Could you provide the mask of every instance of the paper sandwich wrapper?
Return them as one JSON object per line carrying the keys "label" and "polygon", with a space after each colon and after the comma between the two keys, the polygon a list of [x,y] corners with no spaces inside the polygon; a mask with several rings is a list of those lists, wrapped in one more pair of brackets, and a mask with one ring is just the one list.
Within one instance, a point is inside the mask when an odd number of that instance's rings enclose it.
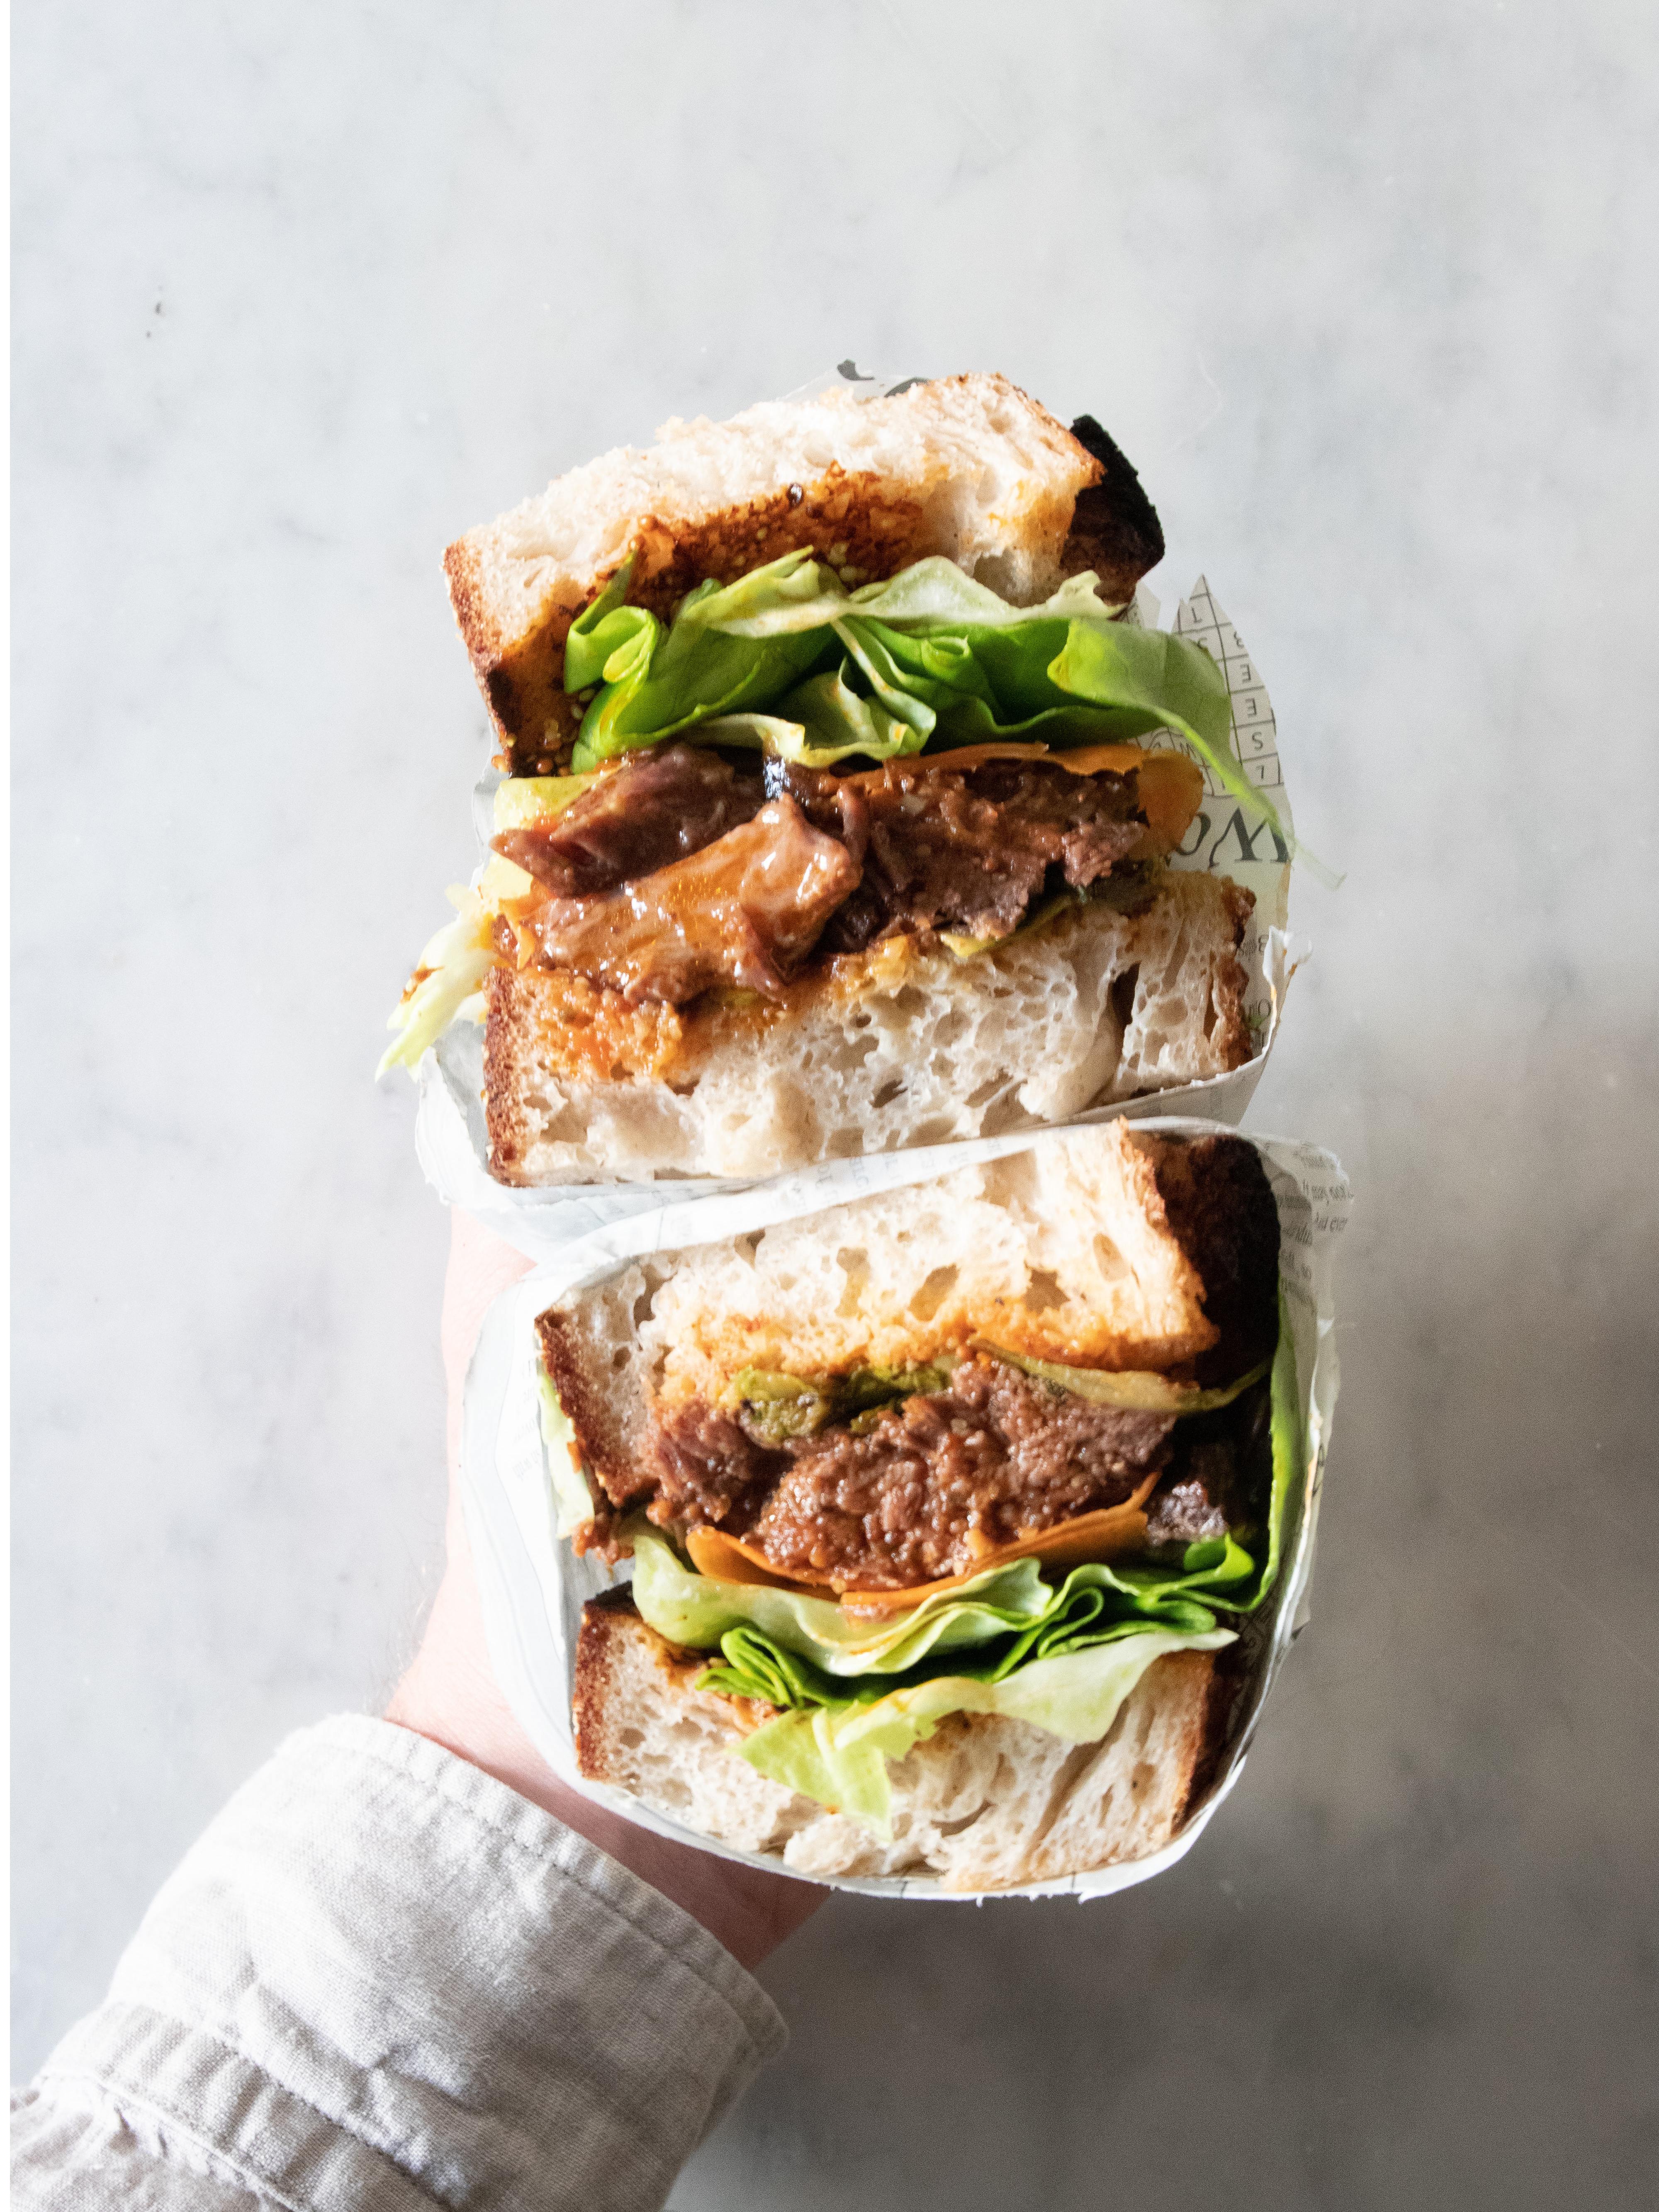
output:
{"label": "paper sandwich wrapper", "polygon": [[[745,1188],[744,1183],[684,1177],[655,1181],[574,1183],[536,1188],[514,1188],[491,1177],[483,1100],[483,1030],[462,1018],[423,1054],[417,1073],[416,1149],[426,1177],[444,1202],[459,1206],[535,1260],[611,1223]],[[1255,1089],[1275,1039],[1285,991],[1298,957],[1285,934],[1291,861],[1284,843],[1261,818],[1252,815],[1205,769],[1205,797],[1184,847],[1168,863],[1173,868],[1224,873],[1255,894],[1256,908],[1239,956],[1249,980],[1246,1007],[1258,1041],[1251,1060],[1226,1075],[1089,1110],[1079,1121],[1188,1113],[1237,1126]],[[1253,660],[1202,577],[1176,613],[1175,632],[1205,647],[1225,672],[1231,697],[1233,748],[1246,777],[1268,797],[1287,833],[1292,823],[1283,785],[1271,702]],[[1143,584],[1127,619],[1156,627],[1159,604]],[[1163,730],[1140,741],[1149,748],[1192,749],[1171,732]],[[487,847],[489,805],[480,805],[480,842]]]}
{"label": "paper sandwich wrapper", "polygon": [[[487,1317],[465,1381],[461,1459],[463,1498],[494,1670],[514,1713],[543,1757],[564,1782],[640,1826],[758,1868],[790,1873],[780,1860],[718,1844],[615,1789],[586,1782],[577,1771],[569,1709],[582,1603],[629,1575],[577,1557],[555,1534],[555,1503],[538,1413],[536,1317],[550,1304],[600,1284],[638,1257],[725,1239],[1053,1141],[1058,1132],[1037,1130],[933,1148],[835,1162],[737,1191],[705,1193],[590,1222],[586,1233],[546,1249],[537,1269],[497,1302]],[[1306,1613],[1321,1487],[1339,1382],[1331,1283],[1336,1248],[1349,1216],[1352,1193],[1340,1164],[1328,1151],[1294,1140],[1251,1136],[1275,1192],[1281,1227],[1281,1280],[1296,1352],[1307,1452],[1303,1488],[1292,1507],[1279,1585],[1268,1599],[1268,1653],[1234,1745],[1200,1806],[1174,1843],[1149,1858],[1024,1888],[979,1892],[944,1888],[933,1877],[833,1878],[829,1886],[873,1896],[943,1899],[989,1896],[1109,1895],[1159,1874],[1189,1850],[1239,1778],[1266,1695]],[[1221,1121],[1162,1115],[1148,1118],[1148,1127],[1177,1135],[1215,1134]]]}

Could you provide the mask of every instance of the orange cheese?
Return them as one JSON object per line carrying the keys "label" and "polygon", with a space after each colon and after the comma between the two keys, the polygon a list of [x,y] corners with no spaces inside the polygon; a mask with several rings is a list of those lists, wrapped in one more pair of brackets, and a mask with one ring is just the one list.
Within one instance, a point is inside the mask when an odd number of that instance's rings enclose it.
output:
{"label": "orange cheese", "polygon": [[1204,793],[1203,772],[1189,756],[1170,750],[1146,751],[1134,746],[1121,744],[1085,747],[1053,754],[1054,762],[1076,774],[1087,775],[1108,769],[1121,773],[1137,770],[1139,801],[1148,823],[1148,838],[1132,857],[1140,857],[1155,848],[1160,852],[1179,846],[1199,808]]}

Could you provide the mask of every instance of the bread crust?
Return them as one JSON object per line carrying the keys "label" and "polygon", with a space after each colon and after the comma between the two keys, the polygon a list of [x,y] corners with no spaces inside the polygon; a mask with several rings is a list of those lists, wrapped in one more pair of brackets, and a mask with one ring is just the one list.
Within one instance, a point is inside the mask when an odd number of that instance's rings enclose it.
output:
{"label": "bread crust", "polygon": [[1216,1387],[1271,1358],[1279,1334],[1277,1297],[1280,1231],[1277,1206],[1259,1154],[1245,1139],[1218,1134],[1161,1151],[1156,1164],[1158,1191],[1170,1229],[1203,1278],[1205,1314],[1218,1331],[1217,1340],[1197,1361],[1195,1377],[1203,1387]]}
{"label": "bread crust", "polygon": [[889,1770],[894,1802],[894,1840],[886,1844],[857,1823],[760,1776],[735,1753],[745,1735],[774,1715],[772,1707],[694,1687],[711,1655],[679,1650],[648,1627],[623,1589],[584,1607],[572,1696],[578,1767],[586,1778],[628,1791],[695,1830],[808,1875],[936,1874],[947,1887],[996,1889],[1052,1880],[1151,1855],[1176,1838],[1202,1801],[1222,1760],[1239,1685],[1226,1653],[1179,1652],[1156,1659],[1099,1743],[1070,1747],[1028,1723],[978,1713],[952,1716]]}
{"label": "bread crust", "polygon": [[1068,575],[1091,569],[1099,580],[1098,588],[1109,600],[1128,600],[1139,580],[1164,557],[1164,541],[1159,520],[1133,465],[1098,422],[1086,414],[1073,423],[1073,433],[1101,465],[1101,478],[1079,493],[1062,560]]}
{"label": "bread crust", "polygon": [[603,1516],[604,1499],[619,1510],[649,1494],[656,1480],[639,1451],[644,1409],[634,1396],[617,1388],[592,1343],[584,1339],[578,1312],[554,1308],[539,1316],[535,1325],[543,1362],[574,1431],[585,1464],[600,1481],[605,1498],[595,1502]]}
{"label": "bread crust", "polygon": [[571,623],[609,577],[590,590],[556,592],[545,599],[522,629],[510,626],[501,598],[490,588],[478,532],[452,544],[444,554],[444,571],[455,617],[496,732],[513,774],[546,773],[570,750],[577,717],[562,689],[563,647]]}

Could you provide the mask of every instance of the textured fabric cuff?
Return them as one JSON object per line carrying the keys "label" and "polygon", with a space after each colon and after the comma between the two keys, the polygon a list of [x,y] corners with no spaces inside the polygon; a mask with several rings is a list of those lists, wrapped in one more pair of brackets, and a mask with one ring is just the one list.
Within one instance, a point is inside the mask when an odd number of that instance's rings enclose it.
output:
{"label": "textured fabric cuff", "polygon": [[67,2036],[44,2069],[40,2088],[95,2089],[210,2153],[216,2167],[280,2202],[324,2209],[470,2201],[507,2208],[578,2201],[591,2211],[660,2205],[681,2163],[785,2040],[781,2016],[750,1975],[681,1909],[513,1790],[422,1737],[386,1723],[345,1716],[295,1735],[235,1796],[159,1893],[116,1973],[108,2002]]}

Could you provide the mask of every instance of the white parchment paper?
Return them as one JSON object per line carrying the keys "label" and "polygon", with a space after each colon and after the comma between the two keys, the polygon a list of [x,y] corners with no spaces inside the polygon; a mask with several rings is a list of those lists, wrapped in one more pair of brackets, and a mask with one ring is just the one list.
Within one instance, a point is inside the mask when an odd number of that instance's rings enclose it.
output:
{"label": "white parchment paper", "polygon": [[[738,1182],[677,1177],[644,1182],[598,1182],[518,1190],[491,1177],[483,1100],[483,1030],[468,1021],[457,1021],[423,1056],[417,1073],[416,1149],[424,1175],[441,1198],[472,1213],[533,1258],[541,1259],[602,1225],[744,1188]],[[1170,858],[1172,868],[1225,874],[1255,894],[1257,905],[1239,956],[1249,976],[1246,1011],[1258,1041],[1251,1060],[1229,1074],[1091,1110],[1080,1121],[1187,1113],[1237,1126],[1256,1088],[1276,1035],[1285,991],[1297,959],[1285,935],[1290,872],[1287,848],[1268,824],[1252,815],[1205,769],[1205,797],[1182,849]],[[1251,658],[1202,577],[1176,613],[1175,630],[1204,646],[1226,672],[1231,702],[1233,747],[1245,775],[1271,799],[1287,832],[1292,826],[1282,780],[1272,703]],[[1138,592],[1133,618],[1147,628],[1157,625],[1158,604],[1143,585]],[[1148,749],[1193,750],[1174,732],[1164,730],[1140,740]],[[478,807],[480,846],[487,845],[489,807]]]}
{"label": "white parchment paper", "polygon": [[[781,1861],[718,1845],[616,1790],[586,1782],[577,1772],[568,1707],[582,1603],[625,1576],[575,1556],[556,1535],[552,1489],[539,1425],[534,1320],[549,1305],[599,1284],[637,1257],[723,1239],[1053,1141],[1057,1132],[1042,1131],[828,1164],[735,1193],[718,1193],[602,1219],[550,1255],[488,1316],[466,1381],[462,1438],[463,1497],[495,1672],[516,1715],[544,1759],[566,1782],[637,1824],[725,1856],[785,1872]],[[1335,1158],[1318,1147],[1282,1139],[1250,1137],[1268,1171],[1281,1221],[1281,1278],[1296,1347],[1307,1450],[1303,1492],[1293,1505],[1281,1581],[1273,1597],[1269,1650],[1235,1747],[1201,1807],[1174,1844],[1152,1857],[1013,1892],[947,1891],[931,1877],[836,1878],[830,1886],[877,1896],[951,1899],[984,1894],[1105,1896],[1152,1877],[1188,1851],[1237,1779],[1267,1692],[1305,1614],[1319,1501],[1338,1386],[1332,1283],[1334,1253],[1350,1212],[1350,1188]],[[1215,1133],[1218,1122],[1158,1115],[1149,1127],[1188,1137]]]}

